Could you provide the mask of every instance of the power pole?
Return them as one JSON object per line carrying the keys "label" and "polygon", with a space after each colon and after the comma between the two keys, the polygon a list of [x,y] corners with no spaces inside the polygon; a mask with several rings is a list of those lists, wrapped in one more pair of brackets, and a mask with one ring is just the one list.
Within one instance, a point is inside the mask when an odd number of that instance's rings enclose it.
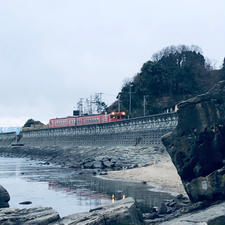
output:
{"label": "power pole", "polygon": [[143,103],[144,113],[144,117],[146,114],[146,95],[144,95]]}
{"label": "power pole", "polygon": [[103,111],[102,102],[102,94],[104,94],[100,92],[99,95],[100,109],[101,113]]}
{"label": "power pole", "polygon": [[132,84],[130,84],[129,89],[129,119],[131,116],[131,109],[132,107],[131,106],[132,102],[131,93],[132,95],[131,88],[132,88]]}
{"label": "power pole", "polygon": [[77,107],[79,111],[80,116],[83,115],[83,98],[80,98],[79,102],[77,103]]}
{"label": "power pole", "polygon": [[102,102],[102,94],[104,94],[100,92],[99,95],[99,101]]}
{"label": "power pole", "polygon": [[118,112],[120,112],[120,94],[119,92],[118,99]]}
{"label": "power pole", "polygon": [[92,98],[92,94],[90,97],[90,115],[94,114],[93,113],[92,105],[93,101]]}

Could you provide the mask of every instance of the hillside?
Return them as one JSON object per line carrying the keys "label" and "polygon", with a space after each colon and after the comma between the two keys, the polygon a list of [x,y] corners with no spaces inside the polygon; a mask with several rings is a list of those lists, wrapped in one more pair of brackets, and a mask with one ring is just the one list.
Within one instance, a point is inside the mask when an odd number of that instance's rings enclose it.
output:
{"label": "hillside", "polygon": [[217,82],[225,78],[224,63],[222,69],[214,69],[202,54],[200,48],[195,46],[190,47],[181,45],[183,46],[170,46],[153,55],[151,60],[144,63],[139,73],[134,76],[133,79],[125,83],[122,88],[120,93],[118,93],[117,101],[112,104],[108,109],[111,110],[118,110],[118,102],[120,99],[120,109],[125,111],[129,114],[131,108],[131,117],[143,116],[144,112],[144,104],[145,106],[145,113],[146,115],[164,112],[168,109],[174,107],[179,102],[203,93],[212,87]]}

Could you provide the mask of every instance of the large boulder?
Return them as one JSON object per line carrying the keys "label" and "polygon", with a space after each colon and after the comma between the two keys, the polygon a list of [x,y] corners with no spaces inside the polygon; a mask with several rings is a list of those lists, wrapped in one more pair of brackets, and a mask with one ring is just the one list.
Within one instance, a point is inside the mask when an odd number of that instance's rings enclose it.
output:
{"label": "large boulder", "polygon": [[79,213],[75,214],[65,217],[60,221],[60,225],[114,225],[138,225],[143,224],[142,217],[142,216],[136,207],[134,200],[131,198],[126,198],[126,199],[118,201],[113,204],[101,207],[91,210],[87,213]]}
{"label": "large boulder", "polygon": [[10,198],[9,194],[6,189],[2,186],[0,184],[0,208],[9,207],[8,200],[9,202]]}
{"label": "large boulder", "polygon": [[178,117],[178,125],[176,129],[162,138],[163,143],[166,147],[176,168],[181,178],[189,198],[193,201],[208,200],[225,199],[225,81],[221,81],[205,94],[193,98],[179,104]]}

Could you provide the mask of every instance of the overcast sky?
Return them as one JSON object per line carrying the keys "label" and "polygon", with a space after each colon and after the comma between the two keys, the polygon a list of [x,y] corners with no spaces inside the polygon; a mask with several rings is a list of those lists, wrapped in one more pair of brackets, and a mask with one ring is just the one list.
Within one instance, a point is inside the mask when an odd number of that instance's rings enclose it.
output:
{"label": "overcast sky", "polygon": [[0,0],[0,126],[23,125],[27,119],[32,118],[46,123],[50,118],[61,117],[70,115],[79,98],[86,98],[97,92],[103,92],[103,99],[109,104],[114,101],[125,79],[133,77],[140,69],[143,63],[150,59],[152,54],[167,46],[183,44],[188,45],[197,45],[201,47],[205,55],[220,66],[225,55],[225,0],[90,0]]}

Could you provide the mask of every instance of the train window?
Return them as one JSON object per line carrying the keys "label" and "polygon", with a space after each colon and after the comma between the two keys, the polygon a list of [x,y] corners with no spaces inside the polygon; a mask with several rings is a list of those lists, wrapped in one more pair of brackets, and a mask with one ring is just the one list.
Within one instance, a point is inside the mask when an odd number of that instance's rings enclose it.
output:
{"label": "train window", "polygon": [[111,120],[112,119],[116,119],[116,116],[112,115],[110,115]]}
{"label": "train window", "polygon": [[126,115],[121,115],[121,119],[126,119]]}
{"label": "train window", "polygon": [[120,116],[117,116],[117,119],[120,119]]}

